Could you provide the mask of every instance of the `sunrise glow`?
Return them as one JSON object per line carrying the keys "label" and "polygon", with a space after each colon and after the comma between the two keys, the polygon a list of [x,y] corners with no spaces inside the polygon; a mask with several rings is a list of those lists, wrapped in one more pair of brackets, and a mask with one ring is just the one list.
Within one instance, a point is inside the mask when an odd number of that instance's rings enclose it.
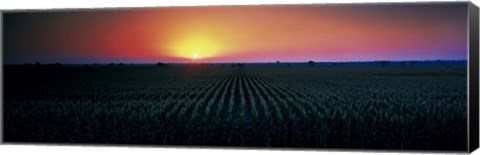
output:
{"label": "sunrise glow", "polygon": [[191,36],[174,43],[174,46],[169,50],[171,57],[189,58],[198,59],[203,58],[207,58],[217,56],[222,52],[222,50],[219,43],[216,42],[212,39],[207,36],[203,37],[204,36]]}
{"label": "sunrise glow", "polygon": [[304,62],[309,60],[320,61],[362,61],[385,60],[435,60],[439,59],[460,60],[467,59],[466,3],[455,4],[418,4],[346,5],[236,6],[212,7],[176,7],[145,9],[127,9],[92,11],[66,11],[46,13],[38,12],[20,13],[22,14],[6,13],[4,17],[4,47],[6,63],[44,62],[81,63],[132,62],[164,62],[187,63],[194,59],[198,62]]}

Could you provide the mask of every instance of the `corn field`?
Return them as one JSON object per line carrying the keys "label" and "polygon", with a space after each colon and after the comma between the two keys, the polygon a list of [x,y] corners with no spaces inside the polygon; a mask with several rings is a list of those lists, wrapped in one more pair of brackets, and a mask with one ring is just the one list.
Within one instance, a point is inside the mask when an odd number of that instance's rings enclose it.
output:
{"label": "corn field", "polygon": [[66,143],[129,144],[164,145],[228,146],[328,148],[410,149],[465,150],[467,146],[467,84],[466,67],[415,67],[403,68],[359,67],[248,67],[236,68],[216,66],[122,67],[66,67],[57,68],[36,68],[6,67],[4,74],[4,122],[3,133],[5,142]]}

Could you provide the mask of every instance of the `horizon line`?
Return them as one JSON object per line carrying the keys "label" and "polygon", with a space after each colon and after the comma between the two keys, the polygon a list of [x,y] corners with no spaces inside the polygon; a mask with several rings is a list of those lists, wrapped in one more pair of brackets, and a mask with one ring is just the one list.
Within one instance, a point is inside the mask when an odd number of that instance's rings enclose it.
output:
{"label": "horizon line", "polygon": [[113,64],[155,64],[159,63],[168,64],[243,64],[257,64],[280,63],[309,63],[307,62],[312,61],[315,63],[365,63],[380,62],[384,61],[393,62],[418,62],[451,61],[467,61],[468,63],[468,59],[427,59],[425,60],[381,60],[349,61],[316,61],[312,60],[304,61],[275,61],[253,62],[194,62],[196,61],[188,62],[165,62],[161,61],[153,62],[101,62],[79,63],[67,63],[55,62],[43,63],[39,61],[34,62],[16,63],[3,63],[3,65],[15,65],[36,64],[36,63],[43,64],[54,64],[75,65],[97,64],[106,64],[104,65]]}

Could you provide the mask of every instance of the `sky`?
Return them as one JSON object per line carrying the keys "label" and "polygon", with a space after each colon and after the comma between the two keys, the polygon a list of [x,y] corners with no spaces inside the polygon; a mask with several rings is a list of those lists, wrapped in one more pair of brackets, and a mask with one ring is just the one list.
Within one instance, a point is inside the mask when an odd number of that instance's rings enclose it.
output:
{"label": "sky", "polygon": [[458,3],[421,3],[399,4],[357,4],[289,5],[214,6],[204,7],[170,7],[123,9],[88,9],[78,10],[20,11],[3,13],[3,49],[4,63],[9,64],[31,63],[35,62],[48,63],[108,63],[112,62],[137,63],[147,63],[164,62],[168,63],[225,62],[305,62],[310,60],[329,62],[364,61],[390,60],[394,61],[407,60],[467,60],[467,2]]}

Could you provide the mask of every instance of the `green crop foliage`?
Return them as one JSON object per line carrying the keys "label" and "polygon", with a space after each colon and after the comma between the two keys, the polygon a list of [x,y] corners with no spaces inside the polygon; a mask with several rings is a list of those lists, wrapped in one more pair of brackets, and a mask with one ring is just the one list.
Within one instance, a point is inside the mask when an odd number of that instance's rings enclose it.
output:
{"label": "green crop foliage", "polygon": [[328,148],[414,149],[465,150],[467,146],[467,106],[467,83],[466,68],[458,67],[339,67],[237,67],[203,66],[185,67],[179,66],[157,67],[140,66],[119,68],[103,67],[65,67],[40,69],[5,68],[4,79],[4,140],[11,142],[84,143],[224,146],[252,146]]}

